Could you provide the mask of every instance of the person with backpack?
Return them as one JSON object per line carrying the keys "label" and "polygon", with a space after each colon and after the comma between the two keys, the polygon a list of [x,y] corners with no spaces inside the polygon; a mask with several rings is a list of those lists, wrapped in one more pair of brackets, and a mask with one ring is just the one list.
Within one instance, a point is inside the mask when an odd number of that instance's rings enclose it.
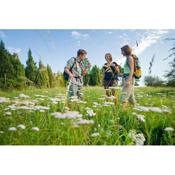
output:
{"label": "person with backpack", "polygon": [[139,79],[141,76],[141,69],[139,63],[138,57],[137,56],[132,54],[132,50],[130,46],[128,45],[126,45],[122,47],[121,50],[122,55],[126,57],[126,60],[123,69],[123,85],[121,94],[121,98],[122,106],[123,110],[125,110],[129,101],[130,105],[131,104],[135,105],[136,102],[134,94],[134,90],[135,78]]}
{"label": "person with backpack", "polygon": [[83,86],[83,76],[85,76],[86,75],[88,70],[90,69],[91,65],[89,61],[86,57],[87,55],[87,51],[83,49],[79,49],[77,52],[77,56],[75,57],[73,57],[67,61],[66,67],[64,69],[64,79],[68,81],[68,100],[70,100],[72,96],[73,97],[77,97],[78,99],[82,99],[82,95],[81,90]]}
{"label": "person with backpack", "polygon": [[103,69],[103,82],[104,88],[106,91],[106,95],[109,96],[115,96],[115,89],[113,88],[111,88],[112,94],[110,93],[109,88],[112,87],[117,87],[118,83],[118,75],[120,71],[119,66],[116,62],[113,62],[112,55],[110,53],[106,53],[105,56],[106,63],[104,64]]}

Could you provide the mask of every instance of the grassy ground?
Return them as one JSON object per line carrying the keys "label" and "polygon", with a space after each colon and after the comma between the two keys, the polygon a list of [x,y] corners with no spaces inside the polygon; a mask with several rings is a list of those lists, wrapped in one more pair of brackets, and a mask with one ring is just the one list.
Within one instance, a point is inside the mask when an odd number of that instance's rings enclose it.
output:
{"label": "grassy ground", "polygon": [[[112,99],[108,99],[107,104],[103,96],[105,91],[100,87],[89,87],[84,89],[84,101],[79,101],[73,100],[69,106],[69,110],[65,99],[66,89],[64,88],[46,89],[32,89],[24,91],[14,91],[4,92],[0,91],[0,144],[3,145],[133,145],[137,144],[142,145],[171,145],[175,144],[175,89],[171,88],[150,88],[146,87],[142,88],[136,88],[136,97],[138,105],[146,108],[133,109],[131,106],[124,112],[122,112],[120,105],[115,106]],[[160,107],[152,110],[144,111],[148,107]],[[73,111],[78,111],[78,113],[72,112]]]}

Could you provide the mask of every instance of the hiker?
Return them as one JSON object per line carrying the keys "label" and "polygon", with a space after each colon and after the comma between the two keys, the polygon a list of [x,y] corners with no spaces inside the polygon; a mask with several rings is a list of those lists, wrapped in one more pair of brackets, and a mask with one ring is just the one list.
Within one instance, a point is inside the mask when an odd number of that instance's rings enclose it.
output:
{"label": "hiker", "polygon": [[73,97],[77,97],[78,99],[82,99],[82,95],[81,90],[83,86],[83,76],[85,76],[86,75],[88,70],[90,69],[91,65],[89,61],[86,57],[87,55],[87,51],[83,49],[79,49],[77,52],[77,56],[75,57],[73,57],[67,61],[67,64],[64,70],[64,75],[66,76],[67,74],[68,86],[68,100],[70,100],[72,96]]}
{"label": "hiker", "polygon": [[[112,55],[110,53],[106,53],[105,56],[106,63],[104,64],[103,69],[103,74],[104,74],[103,78],[103,82],[104,88],[106,91],[106,95],[109,96],[115,96],[115,90],[116,92],[115,86],[116,88],[118,84],[118,75],[120,71],[119,66],[116,62],[113,62]],[[111,91],[108,89],[111,88]],[[115,88],[112,88],[110,87],[114,87]],[[111,92],[113,93],[110,93]]]}
{"label": "hiker", "polygon": [[134,89],[134,85],[135,81],[134,74],[134,58],[132,54],[132,50],[130,46],[128,45],[126,45],[122,47],[121,50],[122,55],[126,57],[126,60],[123,69],[123,84],[122,88],[121,97],[122,106],[123,110],[125,110],[128,103],[128,102],[133,105],[135,105],[136,101],[135,102]]}

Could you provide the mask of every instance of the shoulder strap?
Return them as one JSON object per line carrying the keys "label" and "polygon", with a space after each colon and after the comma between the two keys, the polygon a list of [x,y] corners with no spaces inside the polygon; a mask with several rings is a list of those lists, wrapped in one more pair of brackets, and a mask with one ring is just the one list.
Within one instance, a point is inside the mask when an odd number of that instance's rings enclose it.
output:
{"label": "shoulder strap", "polygon": [[76,58],[75,57],[71,57],[75,60],[74,61],[70,69],[71,71],[76,63]]}

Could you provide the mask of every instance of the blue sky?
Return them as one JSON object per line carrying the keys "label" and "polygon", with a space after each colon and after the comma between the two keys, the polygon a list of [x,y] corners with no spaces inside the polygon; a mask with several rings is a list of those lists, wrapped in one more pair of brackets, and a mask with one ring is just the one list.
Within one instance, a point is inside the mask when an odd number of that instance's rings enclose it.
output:
{"label": "blue sky", "polygon": [[[93,65],[95,64],[99,66],[103,65],[105,61],[104,56],[106,52],[112,53],[114,60],[121,64],[122,64],[124,60],[121,56],[120,47],[125,44],[130,44],[133,48],[135,53],[139,56],[141,63],[143,71],[143,76],[148,74],[149,63],[154,53],[156,55],[152,70],[152,75],[157,75],[163,78],[165,71],[169,69],[168,63],[170,60],[163,61],[163,59],[169,54],[168,50],[172,47],[173,42],[164,40],[165,38],[174,37],[175,35],[175,30],[128,30],[118,30],[120,29],[112,30],[79,30],[75,29],[69,30],[65,30],[0,30],[0,37],[5,43],[7,49],[11,52],[16,52],[18,53],[22,63],[25,65],[27,58],[27,52],[30,47],[34,58],[37,62],[41,59],[44,64],[50,64],[54,72],[62,71],[68,59],[73,56],[76,56],[76,53],[79,48],[85,48],[88,52],[88,57]],[[138,48],[136,45],[136,40],[138,44]]]}

